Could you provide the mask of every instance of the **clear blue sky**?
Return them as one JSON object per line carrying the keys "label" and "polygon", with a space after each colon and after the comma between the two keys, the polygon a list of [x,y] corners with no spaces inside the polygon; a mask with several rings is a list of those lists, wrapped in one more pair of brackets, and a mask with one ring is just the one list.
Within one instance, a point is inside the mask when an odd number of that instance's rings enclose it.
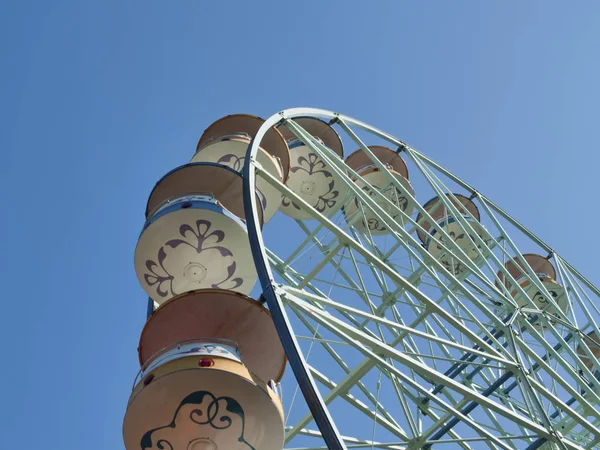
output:
{"label": "clear blue sky", "polygon": [[0,373],[0,447],[8,449],[121,450],[121,423],[131,383],[138,369],[136,349],[147,302],[133,271],[133,250],[142,225],[145,200],[156,179],[191,158],[198,138],[207,125],[224,114],[245,112],[265,117],[290,106],[313,106],[340,111],[385,129],[443,164],[518,217],[598,285],[597,241],[586,242],[582,233],[592,231],[600,218],[597,205],[600,85],[600,2],[520,1],[507,2],[459,1],[416,2],[402,1],[253,1],[223,2],[200,0],[154,1],[149,0],[55,1],[0,0],[0,184],[3,194],[0,247],[2,280],[0,330],[4,351]]}

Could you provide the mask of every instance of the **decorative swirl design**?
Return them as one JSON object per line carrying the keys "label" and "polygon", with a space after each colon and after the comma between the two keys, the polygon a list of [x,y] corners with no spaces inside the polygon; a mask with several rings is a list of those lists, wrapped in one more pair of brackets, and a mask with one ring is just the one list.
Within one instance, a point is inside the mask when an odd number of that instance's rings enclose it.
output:
{"label": "decorative swirl design", "polygon": [[[144,279],[149,286],[156,286],[157,294],[162,297],[165,297],[170,294],[175,295],[173,292],[172,285],[174,277],[170,274],[168,272],[164,266],[164,261],[167,255],[163,247],[160,247],[157,258],[158,263],[151,260],[146,260],[146,267],[150,273],[144,274]],[[163,284],[167,284],[168,290],[163,290]],[[156,270],[160,267],[162,273]]]}
{"label": "decorative swirl design", "polygon": [[[558,318],[559,315],[555,307],[551,305],[548,297],[541,292],[537,291],[530,297],[536,306],[550,316]],[[553,298],[555,302],[560,296],[560,294],[554,290],[547,287],[549,294]],[[541,325],[539,322],[535,325]],[[557,305],[561,308],[560,304]]]}
{"label": "decorative swirl design", "polygon": [[[548,299],[542,292],[538,291],[533,295],[532,299],[536,304],[543,305],[540,309],[543,309],[546,305],[550,304]],[[555,291],[549,290],[550,295],[554,298],[558,298],[558,294]]]}
{"label": "decorative swirl design", "polygon": [[[167,425],[147,431],[142,437],[140,443],[141,450],[152,449],[156,448],[160,450],[187,450],[187,444],[195,438],[185,436],[183,447],[177,448],[178,426],[183,421],[188,420],[195,424],[202,426],[207,425],[216,430],[224,430],[230,428],[234,422],[234,418],[239,419],[241,423],[241,430],[237,442],[244,444],[250,450],[257,450],[245,438],[245,413],[240,404],[233,398],[224,396],[218,397],[207,391],[196,391],[184,398],[175,411],[172,422]],[[195,407],[188,413],[181,412],[188,405]],[[203,430],[200,427],[197,438],[205,436],[200,434]],[[153,435],[158,435],[158,439],[153,443]],[[184,428],[189,430],[189,425],[183,424]],[[175,446],[171,443],[175,441]]]}
{"label": "decorative swirl design", "polygon": [[[299,171],[305,172],[309,176],[320,174],[326,178],[333,178],[332,172],[324,169],[328,168],[324,162],[314,153],[310,153],[306,156],[299,156],[297,159],[297,165],[294,165],[289,172],[296,173]],[[336,181],[332,180],[328,184],[328,189],[325,193],[318,195],[316,204],[312,205],[318,212],[322,213],[328,208],[333,208],[337,201],[339,194],[339,190],[334,190]],[[292,205],[296,210],[301,210],[301,207],[287,197],[283,196],[282,199],[282,205],[286,207]]]}
{"label": "decorative swirl design", "polygon": [[[220,282],[212,283],[211,288],[236,289],[244,283],[242,278],[234,278],[237,266],[231,251],[225,247],[217,244],[221,243],[225,238],[225,232],[218,229],[211,231],[212,223],[207,220],[200,219],[195,222],[195,228],[188,224],[182,224],[179,229],[179,234],[184,239],[174,239],[170,240],[160,247],[157,257],[157,262],[150,260],[146,260],[146,267],[149,272],[144,275],[144,279],[149,286],[155,286],[157,294],[162,297],[173,296],[180,294],[174,285],[177,280],[175,274],[183,274],[183,269],[176,264],[180,261],[191,261],[197,255],[207,252],[215,252],[222,258],[231,258],[231,262],[227,267],[225,277]],[[174,250],[178,249],[176,253],[171,252],[166,253],[169,248]]]}
{"label": "decorative swirl design", "polygon": [[[216,163],[221,164],[232,168],[232,169],[241,173],[244,166],[245,156],[240,157],[234,154],[224,154]],[[261,203],[263,211],[265,211],[267,207],[267,197],[260,192],[259,199]]]}
{"label": "decorative swirl design", "polygon": [[[380,187],[375,185],[362,186],[362,190],[370,196],[368,197],[375,197],[376,193],[375,191],[379,191],[399,208],[404,211],[406,211],[408,204],[408,200],[403,192],[391,185],[390,185],[384,190],[382,192]],[[369,214],[363,221],[363,225],[368,228],[372,232],[383,232],[387,231],[387,228],[376,216],[374,217],[366,211],[365,215]],[[387,204],[381,204],[384,202],[377,202],[386,212],[390,209]],[[359,199],[355,197],[355,204],[358,209],[360,209],[359,203]],[[398,215],[394,215],[391,219],[395,220]]]}
{"label": "decorative swirl design", "polygon": [[[171,444],[168,441],[164,440],[159,440],[157,443],[157,448],[161,450],[175,450]],[[164,447],[164,444],[168,445],[170,447],[166,448]]]}
{"label": "decorative swirl design", "polygon": [[[448,233],[449,237],[461,248],[464,250],[471,259],[475,259],[478,254],[472,255],[468,247],[475,245],[473,237],[469,236],[470,240],[465,241],[467,234],[463,232],[458,234],[454,231],[450,230]],[[455,258],[453,258],[451,252],[443,256],[440,262],[445,268],[456,276],[467,270],[464,264]],[[440,251],[445,251],[441,244],[447,247],[449,246],[444,236],[440,234],[439,238],[436,242],[436,249]],[[450,263],[454,259],[454,264]]]}
{"label": "decorative swirl design", "polygon": [[244,166],[245,156],[239,157],[234,154],[226,154],[221,157],[217,162],[219,164],[225,165],[239,172],[241,172]]}
{"label": "decorative swirl design", "polygon": [[[446,228],[446,232],[454,243],[464,251],[471,260],[476,260],[479,254],[478,250],[482,251],[482,246],[477,244],[474,236],[465,232],[453,218],[449,218],[447,224],[444,222],[438,224],[442,227]],[[445,237],[440,232],[435,241],[435,248],[439,253],[446,251],[446,253],[439,261],[447,270],[457,276],[461,274],[467,270],[467,266],[457,258],[453,256],[452,250],[449,246]],[[480,236],[486,245],[489,245],[489,239]],[[447,251],[441,245],[450,249]],[[472,226],[478,226],[475,222]]]}
{"label": "decorative swirl design", "polygon": [[374,231],[383,231],[387,228],[385,226],[381,225],[379,219],[375,217],[371,217],[366,220],[366,224],[364,220],[363,219],[363,223],[369,230]]}

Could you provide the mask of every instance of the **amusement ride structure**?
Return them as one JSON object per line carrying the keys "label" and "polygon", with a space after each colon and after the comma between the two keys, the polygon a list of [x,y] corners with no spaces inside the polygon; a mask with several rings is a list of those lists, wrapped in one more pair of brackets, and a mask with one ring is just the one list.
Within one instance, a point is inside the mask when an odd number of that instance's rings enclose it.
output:
{"label": "amusement ride structure", "polygon": [[125,413],[123,433],[126,450],[434,449],[600,449],[600,291],[547,244],[464,181],[397,138],[345,115],[309,108],[285,109],[266,120],[243,114],[229,115],[211,124],[201,136],[191,161],[169,172],[157,182],[148,199],[145,222],[135,250],[135,271],[149,298],[148,315],[138,346],[140,366]]}

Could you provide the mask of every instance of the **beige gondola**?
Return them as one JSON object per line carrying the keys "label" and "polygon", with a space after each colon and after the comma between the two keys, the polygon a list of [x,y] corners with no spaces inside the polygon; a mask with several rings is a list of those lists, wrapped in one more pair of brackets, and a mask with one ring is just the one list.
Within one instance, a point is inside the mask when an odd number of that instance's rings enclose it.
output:
{"label": "beige gondola", "polygon": [[[542,256],[537,254],[523,254],[523,258],[558,305],[559,308],[564,314],[567,310],[567,298],[564,292],[564,288],[555,280],[556,276],[556,270],[550,261]],[[547,296],[542,293],[531,281],[527,275],[522,262],[516,258],[506,262],[505,267],[509,274],[524,291],[533,302],[537,308],[551,315],[557,315],[556,308],[549,303]],[[518,291],[512,280],[499,271],[497,274],[496,286],[501,280],[515,299],[519,307],[529,307],[529,303]],[[536,321],[535,325],[542,326],[544,322]]]}
{"label": "beige gondola", "polygon": [[[388,148],[380,146],[370,146],[369,148],[390,172],[402,187],[402,189],[392,186],[387,174],[381,171],[369,157],[360,149],[351,154],[345,161],[348,166],[359,174],[362,178],[353,181],[371,197],[375,197],[374,189],[383,193],[385,197],[408,215],[412,214],[414,206],[410,198],[414,196],[414,191],[409,180],[408,169],[404,160],[394,151]],[[365,205],[361,205],[359,199],[355,199],[343,210],[347,221],[353,222],[354,227],[364,233],[369,233],[373,235],[382,235],[387,234],[391,231],[379,220],[372,210]],[[374,201],[396,221],[401,221],[401,215],[383,199],[376,197]],[[361,219],[356,219],[358,214]]]}
{"label": "beige gondola", "polygon": [[163,348],[176,342],[181,342],[200,337],[211,336],[237,341],[245,363],[249,370],[263,380],[281,381],[286,365],[285,353],[269,311],[259,303],[247,296],[236,292],[217,289],[204,289],[185,293],[168,301],[155,311],[146,323],[141,334],[138,350],[140,365],[145,365],[151,357]]}
{"label": "beige gondola", "polygon": [[[467,267],[458,258],[454,257],[454,250],[447,244],[443,235],[438,231],[441,227],[473,262],[478,260],[480,247],[475,241],[475,237],[470,237],[463,229],[461,225],[453,215],[452,211],[445,207],[444,203],[440,201],[439,197],[434,197],[426,203],[423,207],[434,220],[434,226],[420,213],[415,221],[424,229],[417,229],[417,235],[429,253],[438,260],[457,277],[467,272]],[[457,201],[448,196],[452,203],[482,240],[486,243],[485,232],[480,222],[480,215],[477,207],[471,200],[459,194],[453,194]],[[449,250],[444,249],[440,244],[445,245]]]}
{"label": "beige gondola", "polygon": [[[221,118],[209,126],[204,132],[199,140],[192,162],[214,162],[228,166],[239,172],[243,170],[246,152],[250,142],[264,121],[260,117],[244,114],[234,114]],[[261,143],[257,156],[257,161],[265,170],[283,183],[287,180],[290,166],[290,154],[286,143],[280,132],[273,127],[267,131]],[[272,186],[265,180],[259,176],[256,180],[256,187],[260,193],[265,223],[277,212],[281,199],[281,195],[278,189]]]}
{"label": "beige gondola", "polygon": [[[289,147],[292,159],[289,177],[285,185],[320,213],[326,216],[331,216],[343,206],[346,190],[343,186],[343,179],[335,173],[328,164],[301,140],[297,138],[289,128],[284,125],[279,128]],[[340,137],[334,129],[322,120],[311,118],[298,118],[293,121],[332,151],[335,156],[343,157],[343,147]],[[297,220],[306,220],[311,218],[310,214],[304,210],[290,198],[284,196],[281,201],[280,210],[287,215]]]}
{"label": "beige gondola", "polygon": [[175,169],[160,180],[149,197],[147,208],[147,221],[137,243],[134,259],[136,273],[141,285],[151,298],[159,305],[177,295],[193,290],[205,288],[215,288],[232,290],[246,294],[250,292],[257,279],[256,273],[243,216],[243,185],[241,175],[228,167],[212,163],[193,163]]}
{"label": "beige gondola", "polygon": [[190,340],[172,345],[160,351],[147,361],[139,375],[129,400],[123,424],[123,436],[126,450],[280,450],[283,446],[284,429],[282,404],[273,384],[264,382],[250,372],[244,364],[235,342],[216,338]]}
{"label": "beige gondola", "polygon": [[[592,354],[596,359],[600,359],[600,339],[595,331],[590,331],[587,335],[586,343],[590,350]],[[594,373],[594,361],[591,360],[582,346],[578,345],[577,349],[577,353],[584,365],[590,370]]]}
{"label": "beige gondola", "polygon": [[[579,371],[586,381],[588,379],[588,385],[600,396],[600,386],[597,381],[600,380],[600,371],[596,370],[597,364],[597,360],[600,359],[600,339],[594,330],[586,334],[588,335],[584,339],[596,362],[590,358],[582,344],[578,345],[576,349],[577,354],[583,364],[593,373],[595,380],[589,380],[587,376],[584,376],[582,371]],[[591,403],[598,404],[592,396],[587,396],[587,398]]]}

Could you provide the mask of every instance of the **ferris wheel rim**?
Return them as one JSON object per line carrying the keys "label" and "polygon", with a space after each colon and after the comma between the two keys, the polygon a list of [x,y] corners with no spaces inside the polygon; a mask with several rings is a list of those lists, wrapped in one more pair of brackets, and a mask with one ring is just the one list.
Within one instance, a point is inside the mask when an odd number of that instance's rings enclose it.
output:
{"label": "ferris wheel rim", "polygon": [[[261,142],[267,131],[281,122],[285,119],[285,110],[266,119],[250,142],[246,155],[243,172],[244,186],[243,195],[248,235],[256,269],[261,287],[283,346],[286,352],[288,362],[296,377],[328,447],[333,450],[346,450],[346,447],[336,426],[321,396],[314,380],[307,367],[297,341],[291,330],[288,317],[280,300],[276,294],[273,287],[275,283],[263,242],[261,227],[256,213],[258,204],[252,194],[256,185],[256,175],[253,165]],[[294,117],[301,114],[308,115],[315,114],[334,114],[330,112],[315,110],[311,108],[297,108],[294,113]]]}

